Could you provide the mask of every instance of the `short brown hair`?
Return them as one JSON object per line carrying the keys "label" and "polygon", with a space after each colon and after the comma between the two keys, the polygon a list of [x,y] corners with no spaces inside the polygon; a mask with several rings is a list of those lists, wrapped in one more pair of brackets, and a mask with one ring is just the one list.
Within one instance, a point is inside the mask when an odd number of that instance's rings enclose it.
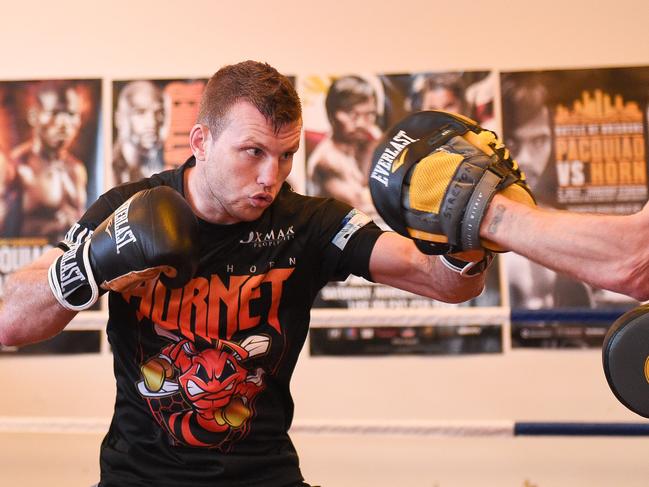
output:
{"label": "short brown hair", "polygon": [[[501,81],[501,92],[503,119],[503,129],[504,135],[512,134],[517,128],[530,122],[536,118],[540,113],[547,113],[549,117],[549,94],[542,77],[538,76],[534,76],[517,77],[516,74],[504,75]],[[550,121],[548,118],[548,125]]]}
{"label": "short brown hair", "polygon": [[213,137],[217,137],[225,126],[230,108],[239,101],[247,101],[257,108],[272,125],[276,133],[282,126],[301,119],[301,106],[299,98],[290,80],[268,64],[249,60],[237,64],[224,66],[213,75],[207,84],[201,97],[198,122],[207,125]]}
{"label": "short brown hair", "polygon": [[337,78],[331,85],[327,93],[325,101],[325,106],[328,118],[332,126],[335,122],[335,112],[340,111],[349,112],[357,105],[372,100],[376,101],[376,94],[374,89],[368,81],[358,76],[352,75]]}

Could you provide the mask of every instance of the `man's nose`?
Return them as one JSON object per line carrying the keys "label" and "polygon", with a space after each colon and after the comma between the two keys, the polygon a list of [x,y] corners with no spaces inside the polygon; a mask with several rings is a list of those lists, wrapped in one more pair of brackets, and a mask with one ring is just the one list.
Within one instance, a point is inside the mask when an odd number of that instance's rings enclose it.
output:
{"label": "man's nose", "polygon": [[154,112],[150,111],[147,111],[142,118],[143,122],[143,124],[146,128],[150,129],[155,127],[157,123],[157,118]]}
{"label": "man's nose", "polygon": [[530,144],[526,144],[521,145],[518,151],[513,157],[524,167],[526,167],[528,172],[536,171],[537,169],[533,163],[535,154],[533,150],[531,150]]}
{"label": "man's nose", "polygon": [[279,165],[278,161],[272,158],[269,158],[261,165],[257,180],[259,184],[265,187],[272,187],[276,185],[278,181],[279,171]]}

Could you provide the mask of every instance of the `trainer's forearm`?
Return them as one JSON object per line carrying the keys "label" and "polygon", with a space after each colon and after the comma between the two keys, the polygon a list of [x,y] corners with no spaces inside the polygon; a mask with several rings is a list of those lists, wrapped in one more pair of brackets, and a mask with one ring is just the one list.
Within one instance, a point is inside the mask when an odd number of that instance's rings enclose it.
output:
{"label": "trainer's forearm", "polygon": [[423,296],[450,303],[459,303],[475,297],[483,290],[485,276],[481,274],[471,278],[463,277],[441,264],[436,256],[425,255],[417,250],[413,241],[391,232],[386,232],[379,238],[374,247],[370,260],[370,271],[375,282],[381,283]]}
{"label": "trainer's forearm", "polygon": [[626,294],[641,300],[649,299],[649,220],[643,212],[632,215],[593,215],[528,207],[498,195],[492,201],[481,226],[481,236],[491,240],[544,266],[595,286]]}
{"label": "trainer's forearm", "polygon": [[0,343],[9,346],[19,346],[44,340],[56,335],[69,323],[76,313],[65,309],[58,304],[51,291],[47,279],[47,269],[36,269],[28,268],[19,271],[9,277],[5,284],[2,302],[0,306]]}

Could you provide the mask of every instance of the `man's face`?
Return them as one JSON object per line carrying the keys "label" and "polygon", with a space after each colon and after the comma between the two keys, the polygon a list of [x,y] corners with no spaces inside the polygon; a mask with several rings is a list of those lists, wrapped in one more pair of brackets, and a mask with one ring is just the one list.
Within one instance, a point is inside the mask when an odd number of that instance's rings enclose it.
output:
{"label": "man's face", "polygon": [[128,140],[135,146],[145,150],[150,150],[158,147],[161,143],[161,130],[165,121],[165,114],[162,95],[151,89],[141,89],[133,93],[129,100],[129,109],[127,117],[127,124]]}
{"label": "man's face", "polygon": [[462,103],[451,90],[444,88],[436,88],[436,89],[425,91],[422,97],[422,110],[442,110],[458,114],[462,114],[463,110]]}
{"label": "man's face", "polygon": [[512,134],[508,136],[506,143],[510,150],[514,159],[519,163],[527,178],[529,185],[533,190],[536,186],[548,163],[551,155],[552,147],[551,129],[548,109],[544,107],[536,116],[514,130]]}
{"label": "man's face", "polygon": [[301,121],[292,122],[281,127],[277,133],[261,113],[250,103],[243,101],[234,104],[228,114],[228,120],[221,132],[215,139],[208,135],[205,144],[205,160],[198,165],[199,177],[205,181],[199,198],[208,198],[212,221],[228,224],[243,221],[252,221],[260,217],[265,209],[272,203],[287,176],[290,172],[294,153],[298,150],[301,131]]}
{"label": "man's face", "polygon": [[374,139],[373,134],[376,129],[377,111],[375,99],[372,97],[355,105],[348,111],[339,110],[334,113],[335,122],[335,135],[338,140],[349,142],[366,142]]}
{"label": "man's face", "polygon": [[40,106],[36,110],[36,114],[34,127],[38,135],[46,147],[56,150],[66,147],[75,138],[81,123],[80,108],[80,98],[74,89],[70,88],[63,92],[45,91],[39,94],[38,98]]}

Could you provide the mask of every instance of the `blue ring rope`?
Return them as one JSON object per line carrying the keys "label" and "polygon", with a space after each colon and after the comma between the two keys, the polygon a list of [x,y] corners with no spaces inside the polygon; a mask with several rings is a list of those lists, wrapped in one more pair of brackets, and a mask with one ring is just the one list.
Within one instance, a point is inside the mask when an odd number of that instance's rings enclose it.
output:
{"label": "blue ring rope", "polygon": [[516,422],[514,425],[514,436],[649,436],[649,423],[606,423],[552,422]]}
{"label": "blue ring rope", "polygon": [[510,316],[512,322],[557,321],[562,321],[579,322],[585,324],[595,322],[607,322],[611,324],[629,309],[626,308],[622,309],[608,309],[560,308],[558,309],[538,309],[534,310],[520,309],[512,309]]}

